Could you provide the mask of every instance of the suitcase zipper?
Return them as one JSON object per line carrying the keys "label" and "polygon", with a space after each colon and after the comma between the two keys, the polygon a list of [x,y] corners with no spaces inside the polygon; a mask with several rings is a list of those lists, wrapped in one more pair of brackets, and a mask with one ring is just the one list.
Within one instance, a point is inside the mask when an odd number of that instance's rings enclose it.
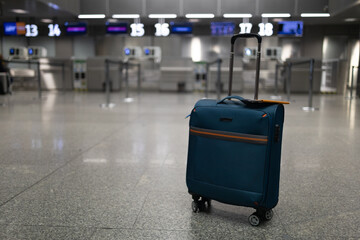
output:
{"label": "suitcase zipper", "polygon": [[204,137],[213,138],[221,140],[227,140],[232,141],[245,142],[259,144],[267,144],[268,140],[267,136],[238,133],[214,130],[205,129],[194,127],[190,127],[190,134]]}

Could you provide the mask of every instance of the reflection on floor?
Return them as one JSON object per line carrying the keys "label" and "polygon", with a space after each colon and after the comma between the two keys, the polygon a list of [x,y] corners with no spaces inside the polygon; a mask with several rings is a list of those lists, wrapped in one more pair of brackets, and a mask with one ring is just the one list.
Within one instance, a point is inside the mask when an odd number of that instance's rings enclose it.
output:
{"label": "reflection on floor", "polygon": [[300,109],[307,104],[307,95],[293,95],[296,101],[286,107],[283,147],[280,198],[273,220],[256,228],[250,226],[246,219],[253,210],[214,202],[210,213],[192,213],[191,208],[191,199],[185,184],[185,174],[188,132],[188,119],[183,118],[189,114],[195,101],[201,97],[188,94],[145,93],[140,96],[134,96],[135,102],[125,103],[120,93],[113,93],[112,100],[117,106],[112,109],[103,109],[98,106],[105,101],[104,95],[88,93],[44,93],[45,98],[40,101],[33,99],[35,92],[27,92],[8,97],[1,96],[0,101],[6,103],[0,110],[0,239],[276,239],[323,239],[358,238],[360,234],[360,203],[359,199],[360,185],[359,169],[360,165],[360,113],[359,99],[350,102],[341,96],[316,96],[313,103],[321,110],[314,112],[305,112]]}

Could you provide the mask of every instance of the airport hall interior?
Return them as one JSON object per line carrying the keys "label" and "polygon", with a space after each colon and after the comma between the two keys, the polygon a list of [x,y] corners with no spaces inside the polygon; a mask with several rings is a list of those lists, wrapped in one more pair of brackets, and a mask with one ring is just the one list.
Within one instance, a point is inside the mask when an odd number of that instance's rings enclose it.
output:
{"label": "airport hall interior", "polygon": [[0,0],[0,240],[112,240],[161,240],[320,239],[360,239],[360,0]]}

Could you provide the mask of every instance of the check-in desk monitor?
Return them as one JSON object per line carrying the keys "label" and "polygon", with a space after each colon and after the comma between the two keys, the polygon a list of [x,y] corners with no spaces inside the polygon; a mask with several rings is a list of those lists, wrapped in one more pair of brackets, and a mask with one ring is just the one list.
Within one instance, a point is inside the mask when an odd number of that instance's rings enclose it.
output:
{"label": "check-in desk monitor", "polygon": [[142,57],[143,56],[142,51],[143,50],[139,47],[138,46],[134,47],[126,47],[128,46],[124,47],[124,52],[123,50],[124,58],[127,59],[138,59]]}
{"label": "check-in desk monitor", "polygon": [[24,47],[10,47],[9,52],[9,57],[10,61],[12,59],[27,59],[28,57],[28,49]]}
{"label": "check-in desk monitor", "polygon": [[161,48],[157,46],[147,46],[143,47],[143,57],[149,59],[154,59],[155,62],[158,63],[161,61]]}
{"label": "check-in desk monitor", "polygon": [[257,53],[257,48],[255,47],[244,47],[243,54],[245,59],[256,59]]}
{"label": "check-in desk monitor", "polygon": [[265,49],[265,53],[264,56],[266,59],[275,60],[280,60],[281,58],[282,48],[280,47],[269,47]]}
{"label": "check-in desk monitor", "polygon": [[44,47],[34,46],[29,46],[28,49],[28,57],[31,58],[37,58],[46,57],[47,55],[47,51]]}

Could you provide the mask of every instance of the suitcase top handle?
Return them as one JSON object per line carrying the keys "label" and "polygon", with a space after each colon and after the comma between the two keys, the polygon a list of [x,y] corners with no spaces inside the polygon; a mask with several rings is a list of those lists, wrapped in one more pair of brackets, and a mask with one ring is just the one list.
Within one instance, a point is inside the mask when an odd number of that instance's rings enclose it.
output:
{"label": "suitcase top handle", "polygon": [[231,44],[234,44],[237,38],[257,38],[259,44],[260,43],[262,42],[262,37],[260,35],[251,33],[247,33],[245,34],[237,34],[232,36],[231,39]]}
{"label": "suitcase top handle", "polygon": [[226,100],[236,99],[240,101],[242,101],[245,99],[239,96],[228,96],[226,97],[216,103],[218,104],[225,103]]}
{"label": "suitcase top handle", "polygon": [[226,103],[226,99],[227,100],[235,99],[238,100],[244,104],[250,106],[256,107],[257,106],[261,106],[274,104],[289,104],[289,102],[283,101],[264,100],[257,100],[245,99],[239,96],[233,95],[235,96],[228,96],[217,102],[217,104],[221,104]]}
{"label": "suitcase top handle", "polygon": [[241,34],[233,35],[231,39],[231,49],[230,56],[229,75],[229,89],[228,96],[232,96],[232,85],[233,73],[234,53],[234,44],[237,38],[256,38],[258,42],[258,46],[256,64],[255,88],[254,100],[258,99],[259,79],[260,66],[261,48],[262,37],[261,36],[257,34],[248,33],[246,34]]}

